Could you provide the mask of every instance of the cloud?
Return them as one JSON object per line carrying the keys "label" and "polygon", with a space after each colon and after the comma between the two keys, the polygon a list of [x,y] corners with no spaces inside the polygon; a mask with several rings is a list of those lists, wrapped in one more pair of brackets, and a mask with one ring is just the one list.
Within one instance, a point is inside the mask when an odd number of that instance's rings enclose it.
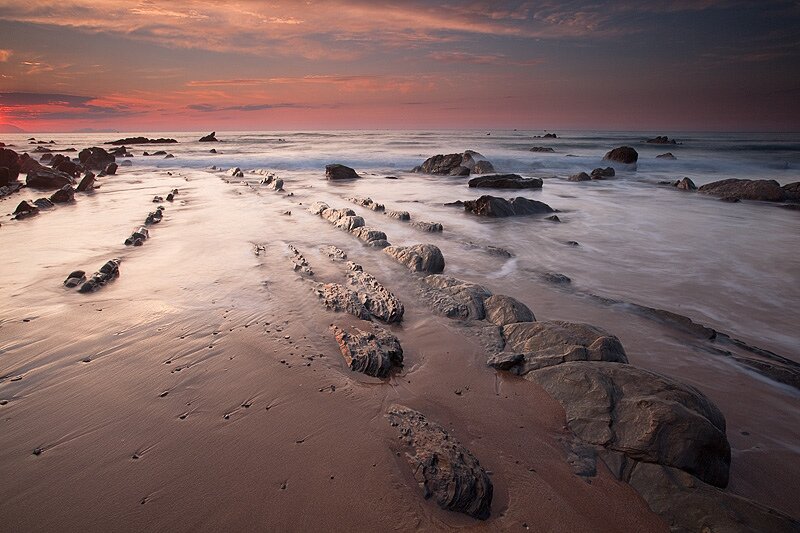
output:
{"label": "cloud", "polygon": [[106,102],[96,97],[53,93],[6,92],[0,94],[0,106],[5,116],[15,120],[51,120],[74,119],[93,119],[123,117],[133,116],[142,112],[122,103]]}
{"label": "cloud", "polygon": [[91,97],[74,95],[53,93],[6,92],[0,94],[0,105],[5,106],[26,106],[45,105],[76,106],[82,106],[95,99],[95,97]]}
{"label": "cloud", "polygon": [[187,105],[186,108],[192,110],[202,112],[237,111],[246,112],[261,111],[265,110],[286,108],[297,109],[309,109],[314,106],[292,103],[278,103],[276,104],[251,104],[228,106],[219,106],[211,104],[195,104]]}
{"label": "cloud", "polygon": [[447,63],[464,63],[480,65],[496,65],[533,66],[544,62],[539,59],[526,60],[522,61],[515,60],[502,54],[475,54],[464,52],[431,52],[426,56],[434,60]]}

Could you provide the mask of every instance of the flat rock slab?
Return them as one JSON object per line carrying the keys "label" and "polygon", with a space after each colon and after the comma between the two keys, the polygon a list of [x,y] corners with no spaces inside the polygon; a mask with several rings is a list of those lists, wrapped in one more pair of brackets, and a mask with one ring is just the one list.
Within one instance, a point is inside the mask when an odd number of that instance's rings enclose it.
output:
{"label": "flat rock slab", "polygon": [[393,369],[403,365],[403,351],[398,339],[388,331],[373,324],[372,330],[366,331],[354,327],[348,332],[336,326],[331,327],[344,358],[351,370],[361,372],[370,376],[381,378],[387,377]]}
{"label": "flat rock slab", "polygon": [[422,272],[434,274],[443,272],[445,265],[445,260],[439,248],[434,245],[428,244],[418,244],[411,246],[390,246],[383,249],[384,252],[391,256],[411,270],[417,272]]}
{"label": "flat rock slab", "polygon": [[394,405],[389,410],[387,416],[392,426],[398,428],[401,440],[407,448],[406,459],[426,498],[433,498],[442,509],[463,513],[478,519],[485,520],[490,516],[493,491],[493,486],[489,477],[473,454],[445,431],[443,427],[429,420],[421,413],[400,405]]}
{"label": "flat rock slab", "polygon": [[487,175],[469,179],[468,186],[472,188],[490,188],[513,189],[541,189],[544,181],[540,178],[524,178],[515,174],[503,174],[499,175]]}
{"label": "flat rock slab", "polygon": [[725,432],[725,419],[717,407],[697,389],[661,375],[626,364],[614,364],[592,361],[580,361],[565,363],[529,372],[525,377],[539,384],[564,407],[569,428],[585,442],[619,452],[633,460],[670,466],[685,471],[714,486],[725,487],[728,482],[730,462],[730,448]]}

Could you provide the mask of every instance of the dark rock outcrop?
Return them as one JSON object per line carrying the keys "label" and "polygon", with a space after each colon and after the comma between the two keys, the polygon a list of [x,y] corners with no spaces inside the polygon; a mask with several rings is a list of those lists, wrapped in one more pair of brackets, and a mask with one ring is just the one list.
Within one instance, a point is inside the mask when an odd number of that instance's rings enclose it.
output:
{"label": "dark rock outcrop", "polygon": [[638,160],[638,153],[634,148],[627,146],[624,146],[615,148],[605,154],[604,159],[628,165],[635,164]]}
{"label": "dark rock outcrop", "polygon": [[366,331],[353,327],[350,333],[336,326],[331,327],[343,357],[351,370],[361,372],[370,376],[381,378],[386,378],[394,368],[403,366],[403,351],[399,340],[388,331],[374,324],[371,330]]}
{"label": "dark rock outcrop", "polygon": [[95,175],[91,172],[87,172],[80,182],[77,188],[77,192],[85,192],[89,190],[93,189],[94,184],[95,180]]}
{"label": "dark rock outcrop", "polygon": [[207,135],[200,138],[198,142],[218,142],[218,140],[215,136],[215,132],[211,132],[211,133]]}
{"label": "dark rock outcrop", "polygon": [[677,157],[672,154],[671,152],[666,152],[668,153],[661,154],[656,156],[657,159],[672,160],[677,160]]}
{"label": "dark rock outcrop", "polygon": [[67,277],[63,283],[65,287],[70,288],[76,287],[86,281],[85,271],[81,270],[77,270],[70,273]]}
{"label": "dark rock outcrop", "polygon": [[673,139],[670,139],[666,136],[657,136],[657,137],[649,139],[645,141],[648,144],[669,144],[673,145],[677,144],[677,141]]}
{"label": "dark rock outcrop", "polygon": [[498,326],[504,326],[516,323],[522,323],[531,322],[536,319],[530,309],[526,305],[512,297],[504,295],[492,295],[485,299],[483,303],[488,321]]}
{"label": "dark rock outcrop", "polygon": [[674,467],[685,471],[714,486],[725,487],[728,481],[730,461],[730,447],[725,434],[725,419],[717,407],[698,390],[661,375],[628,365],[593,361],[568,362],[529,372],[526,377],[540,385],[564,407],[569,428],[583,441],[623,454],[629,459]]}
{"label": "dark rock outcrop", "polygon": [[105,170],[110,165],[115,162],[115,156],[109,153],[105,149],[98,147],[92,147],[81,150],[78,155],[78,159],[85,169],[94,170]]}
{"label": "dark rock outcrop", "polygon": [[546,153],[552,153],[556,151],[551,147],[547,147],[535,146],[529,149],[529,151],[533,152]]}
{"label": "dark rock outcrop", "polygon": [[465,210],[480,216],[495,217],[522,216],[549,213],[554,213],[553,209],[545,203],[520,197],[507,199],[485,195],[473,201],[465,201],[464,206]]}
{"label": "dark rock outcrop", "polygon": [[682,178],[682,179],[675,181],[673,185],[678,189],[681,190],[693,191],[697,189],[697,188],[693,181],[687,177]]}
{"label": "dark rock outcrop", "polygon": [[145,226],[140,226],[126,239],[124,244],[127,246],[139,246],[143,245],[144,241],[149,238],[149,229]]}
{"label": "dark rock outcrop", "polygon": [[50,201],[54,203],[66,203],[74,201],[75,189],[70,185],[65,185],[49,197]]}
{"label": "dark rock outcrop", "polygon": [[786,200],[793,201],[800,201],[800,182],[795,182],[783,186],[782,188],[784,192]]}
{"label": "dark rock outcrop", "polygon": [[108,175],[115,175],[117,171],[118,167],[117,163],[111,163],[106,166],[105,170],[105,174]]}
{"label": "dark rock outcrop", "polygon": [[726,179],[700,186],[698,192],[711,195],[716,196],[729,201],[746,200],[754,200],[776,202],[784,201],[786,198],[786,192],[777,181],[773,180]]}
{"label": "dark rock outcrop", "polygon": [[416,168],[415,171],[424,173],[457,176],[462,176],[469,175],[470,170],[468,166],[461,164],[465,162],[474,164],[471,156],[463,154],[451,154],[443,155],[439,154],[431,157],[424,161],[422,165]]}
{"label": "dark rock outcrop", "polygon": [[73,178],[69,175],[59,171],[49,169],[43,168],[29,172],[26,179],[27,187],[44,190],[49,190],[60,189],[66,185],[71,185],[74,183]]}
{"label": "dark rock outcrop", "polygon": [[113,141],[104,143],[110,145],[143,144],[171,144],[179,142],[175,139],[167,138],[154,138],[152,139],[140,136],[138,137],[131,137],[120,139]]}
{"label": "dark rock outcrop", "polygon": [[493,488],[490,478],[472,453],[451,436],[439,425],[430,421],[421,413],[400,405],[393,405],[388,412],[388,419],[392,426],[398,428],[402,441],[408,449],[406,458],[415,478],[421,487],[425,498],[433,498],[441,508],[466,514],[475,518],[483,520],[490,516]]}
{"label": "dark rock outcrop", "polygon": [[21,171],[21,165],[19,155],[13,150],[5,148],[0,148],[0,168],[7,168],[3,181],[0,181],[0,186],[4,186],[17,179]]}
{"label": "dark rock outcrop", "polygon": [[108,261],[101,267],[99,271],[95,272],[91,278],[81,285],[79,292],[84,293],[94,292],[120,275],[119,267],[121,260],[119,259],[113,259]]}
{"label": "dark rock outcrop", "polygon": [[487,160],[482,160],[475,162],[471,170],[471,174],[484,174],[491,173],[495,172],[495,168],[491,162]]}
{"label": "dark rock outcrop", "polygon": [[21,201],[17,206],[12,214],[16,219],[22,219],[34,215],[38,214],[39,210],[39,206],[33,205],[26,201]]}
{"label": "dark rock outcrop", "polygon": [[609,177],[615,177],[615,169],[612,167],[601,168],[599,167],[592,170],[591,175],[591,179],[603,179]]}
{"label": "dark rock outcrop", "polygon": [[340,164],[330,164],[326,166],[326,178],[329,180],[348,180],[361,178],[354,169]]}
{"label": "dark rock outcrop", "polygon": [[445,265],[445,260],[439,248],[430,244],[418,244],[411,246],[390,246],[383,249],[384,252],[391,256],[411,270],[417,272],[423,272],[433,274],[441,273],[444,269]]}
{"label": "dark rock outcrop", "polygon": [[576,182],[591,181],[591,176],[585,172],[580,172],[580,173],[573,175],[568,178],[568,181]]}
{"label": "dark rock outcrop", "polygon": [[474,188],[490,188],[513,189],[535,189],[542,188],[543,180],[540,178],[524,178],[516,174],[503,174],[499,175],[490,175],[473,178],[468,181],[468,186]]}

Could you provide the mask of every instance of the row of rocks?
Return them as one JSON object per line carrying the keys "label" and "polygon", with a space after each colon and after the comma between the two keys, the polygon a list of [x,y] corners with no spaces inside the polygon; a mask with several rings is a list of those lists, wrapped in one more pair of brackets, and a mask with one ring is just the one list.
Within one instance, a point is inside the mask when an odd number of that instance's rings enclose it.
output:
{"label": "row of rocks", "polygon": [[592,170],[590,174],[582,172],[569,177],[567,181],[579,182],[595,180],[602,180],[610,177],[614,177],[616,173],[613,167],[600,168],[599,167]]}
{"label": "row of rocks", "polygon": [[81,270],[74,271],[68,275],[63,284],[68,288],[73,288],[80,285],[78,292],[85,293],[93,292],[99,289],[109,282],[117,278],[120,274],[119,268],[121,261],[120,259],[112,259],[107,262],[87,280],[85,272]]}
{"label": "row of rocks", "polygon": [[408,221],[412,227],[424,232],[434,233],[443,231],[443,227],[441,223],[422,221],[411,221],[411,216],[408,211],[394,210],[387,210],[385,205],[374,201],[368,197],[347,197],[346,200],[370,209],[377,212],[383,212],[387,217],[402,221]]}

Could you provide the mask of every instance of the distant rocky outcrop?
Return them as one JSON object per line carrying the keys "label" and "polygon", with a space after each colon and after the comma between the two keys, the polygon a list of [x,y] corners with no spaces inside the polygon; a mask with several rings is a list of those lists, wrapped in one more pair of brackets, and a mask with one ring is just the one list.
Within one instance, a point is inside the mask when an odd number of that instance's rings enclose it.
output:
{"label": "distant rocky outcrop", "polygon": [[661,154],[656,156],[657,159],[672,160],[677,160],[677,157],[672,154],[671,152],[666,152],[668,153]]}
{"label": "distant rocky outcrop", "polygon": [[465,201],[464,206],[465,210],[480,216],[495,217],[521,216],[548,213],[552,213],[556,211],[545,203],[520,197],[508,199],[501,198],[488,195],[485,195],[473,201]]}
{"label": "distant rocky outcrop", "polygon": [[628,165],[635,164],[638,160],[638,153],[634,148],[627,146],[624,146],[615,148],[605,154],[604,159]]}
{"label": "distant rocky outcrop", "polygon": [[361,372],[370,376],[381,378],[386,378],[394,368],[403,367],[403,352],[400,342],[392,333],[374,324],[371,329],[366,331],[353,327],[350,331],[346,331],[336,326],[331,327],[343,357],[351,370]]}
{"label": "distant rocky outcrop", "polygon": [[401,441],[409,450],[405,455],[414,477],[422,489],[425,498],[432,498],[443,509],[463,513],[478,519],[484,520],[490,517],[493,488],[491,479],[472,453],[446,432],[443,427],[429,420],[421,413],[400,405],[394,405],[389,410],[387,415],[391,425],[399,430]]}
{"label": "distant rocky outcrop", "polygon": [[171,144],[179,142],[175,139],[169,138],[149,138],[141,136],[137,137],[131,137],[120,139],[113,141],[104,143],[110,145],[116,145],[139,144]]}
{"label": "distant rocky outcrop", "polygon": [[479,188],[491,188],[514,189],[533,189],[542,187],[543,181],[541,178],[524,178],[516,174],[498,174],[478,177],[470,179],[468,183],[468,187]]}
{"label": "distant rocky outcrop", "polygon": [[545,134],[541,136],[537,135],[532,138],[551,139],[556,139],[558,138],[557,134],[553,133],[545,133]]}
{"label": "distant rocky outcrop", "polygon": [[551,147],[547,147],[535,146],[531,148],[528,150],[532,152],[545,153],[552,153],[556,151]]}
{"label": "distant rocky outcrop", "polygon": [[198,142],[218,142],[218,140],[215,136],[215,132],[211,132],[211,133],[207,135],[200,138]]}
{"label": "distant rocky outcrop", "polygon": [[719,197],[725,200],[733,201],[744,200],[754,200],[774,202],[780,202],[787,199],[787,193],[776,180],[725,179],[720,181],[713,182],[699,187],[698,192]]}
{"label": "distant rocky outcrop", "polygon": [[644,141],[648,144],[656,144],[665,145],[667,144],[672,145],[676,145],[677,141],[673,139],[670,139],[666,136],[658,136]]}
{"label": "distant rocky outcrop", "polygon": [[330,164],[326,166],[326,178],[329,180],[345,180],[358,179],[360,177],[355,170],[347,166],[339,164]]}

